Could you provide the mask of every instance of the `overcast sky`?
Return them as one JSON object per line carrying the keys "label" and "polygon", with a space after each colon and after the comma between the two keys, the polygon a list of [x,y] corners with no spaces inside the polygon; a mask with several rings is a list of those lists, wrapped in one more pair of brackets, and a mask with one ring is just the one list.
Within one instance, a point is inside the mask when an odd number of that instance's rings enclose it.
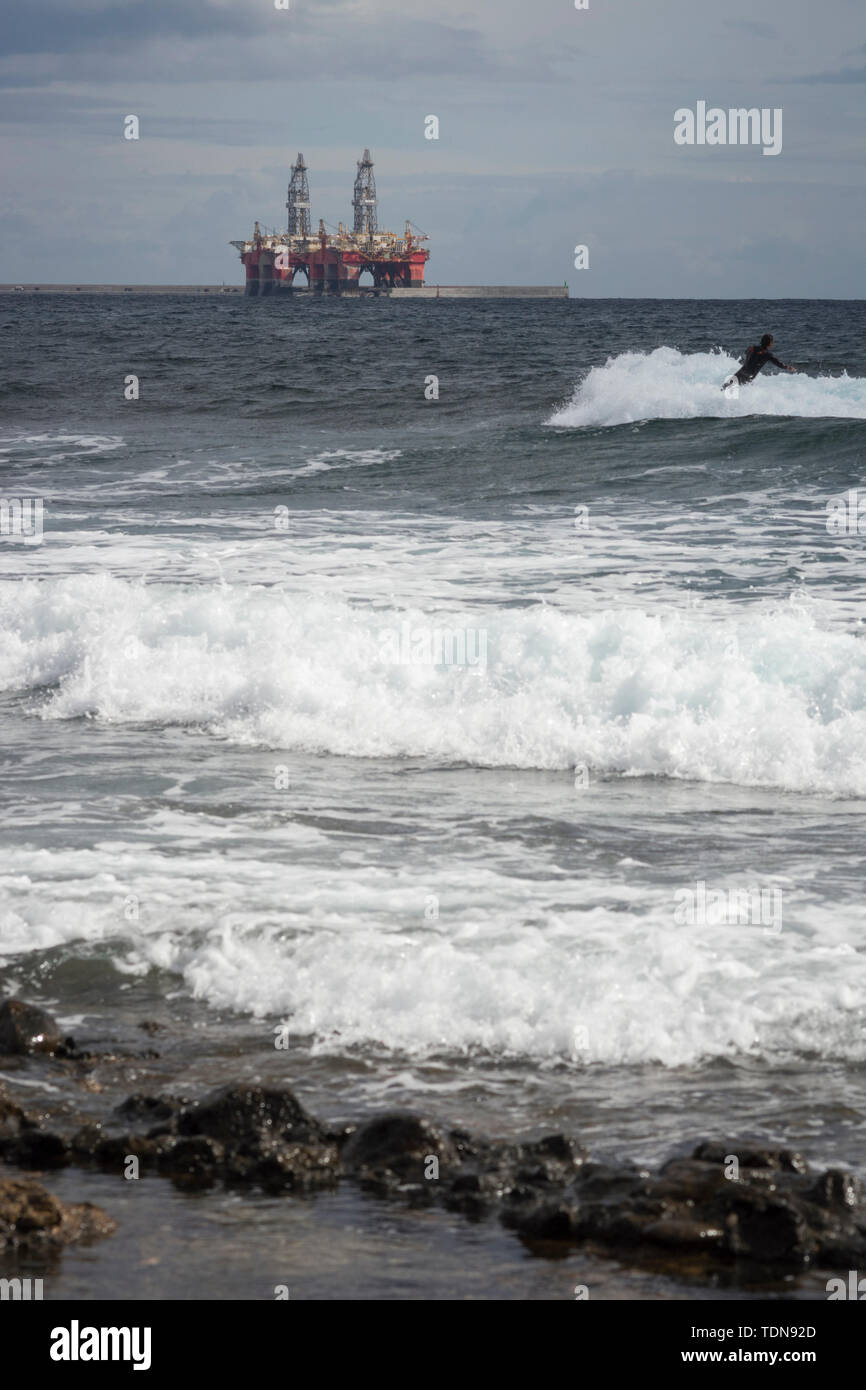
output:
{"label": "overcast sky", "polygon": [[[375,159],[380,226],[400,231],[407,217],[429,234],[428,283],[568,283],[576,295],[865,298],[864,104],[866,73],[863,0],[593,0],[581,11],[569,0],[292,0],[288,12],[262,0],[9,0],[0,25],[0,117],[3,146],[1,282],[242,283],[243,269],[228,240],[250,235],[254,219],[284,228],[288,168],[300,149],[309,167],[313,219],[350,221],[355,164],[366,144]],[[703,102],[719,107],[783,108],[783,148],[775,158],[756,147],[675,145],[674,112]],[[140,140],[122,138],[127,114],[140,117]],[[574,269],[575,245],[589,246],[589,270]],[[424,139],[424,117],[439,117],[439,141]]]}

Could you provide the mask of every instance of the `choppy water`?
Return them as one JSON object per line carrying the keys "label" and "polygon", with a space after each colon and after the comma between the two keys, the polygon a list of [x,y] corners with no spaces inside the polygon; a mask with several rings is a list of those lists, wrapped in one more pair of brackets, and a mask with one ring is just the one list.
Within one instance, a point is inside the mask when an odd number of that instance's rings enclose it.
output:
{"label": "choppy water", "polygon": [[[866,484],[866,307],[860,303],[583,302],[257,303],[78,298],[0,303],[4,362],[0,467],[4,495],[45,499],[42,543],[0,539],[0,666],[5,844],[0,871],[0,979],[87,1030],[151,1015],[185,1021],[192,1080],[211,1079],[194,1037],[247,1072],[274,1070],[273,1027],[288,1019],[293,1043],[284,1065],[319,1111],[347,1114],[407,1100],[473,1126],[520,1131],[569,1125],[600,1149],[654,1158],[694,1135],[749,1132],[799,1142],[813,1158],[863,1164],[866,979],[862,908],[866,730],[866,651],[862,628],[863,546],[850,491]],[[718,390],[743,348],[768,328],[803,376],[766,375],[733,400]],[[778,921],[721,910],[692,922],[676,910],[699,883],[780,903]],[[437,642],[453,638],[465,664],[436,664]],[[828,531],[828,503],[843,496],[849,525]],[[140,377],[140,400],[123,401],[126,375]],[[431,373],[439,378],[438,402],[423,395]]]}

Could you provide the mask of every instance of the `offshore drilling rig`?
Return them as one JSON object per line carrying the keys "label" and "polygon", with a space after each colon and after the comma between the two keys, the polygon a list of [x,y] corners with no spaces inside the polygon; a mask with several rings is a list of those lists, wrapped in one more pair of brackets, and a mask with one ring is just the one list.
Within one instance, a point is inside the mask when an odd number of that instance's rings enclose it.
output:
{"label": "offshore drilling rig", "polygon": [[232,241],[246,269],[246,295],[292,293],[297,274],[305,276],[308,288],[318,293],[341,294],[361,293],[360,278],[366,271],[372,275],[372,293],[398,288],[424,286],[424,267],[430,253],[419,244],[429,238],[406,221],[404,236],[378,229],[377,198],[371,153],[367,148],[358,164],[352,199],[354,218],[351,232],[340,221],[336,234],[328,232],[320,219],[315,235],[311,230],[310,199],[307,169],[301,152],[292,168],[287,197],[287,228],[285,232],[263,232],[256,221],[253,236],[247,241]]}

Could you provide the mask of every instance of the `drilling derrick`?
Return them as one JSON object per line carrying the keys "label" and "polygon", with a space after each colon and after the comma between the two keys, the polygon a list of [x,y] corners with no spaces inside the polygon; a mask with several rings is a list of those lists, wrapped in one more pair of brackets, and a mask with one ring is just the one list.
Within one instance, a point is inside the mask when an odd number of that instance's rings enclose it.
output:
{"label": "drilling derrick", "polygon": [[292,166],[287,196],[288,222],[287,233],[289,237],[299,236],[305,238],[310,237],[310,198],[306,167],[302,153],[298,152],[296,164]]}
{"label": "drilling derrick", "polygon": [[371,237],[378,231],[376,186],[373,171],[373,164],[369,149],[365,149],[362,160],[358,161],[353,197],[354,217],[354,233]]}
{"label": "drilling derrick", "polygon": [[[312,231],[307,169],[301,152],[292,168],[287,197],[288,223],[286,232],[264,231],[257,222],[251,239],[230,243],[237,248],[246,270],[246,294],[293,293],[296,274],[306,278],[308,291],[333,294],[389,293],[393,290],[424,286],[424,268],[430,252],[419,244],[428,238],[407,222],[402,236],[378,228],[377,198],[372,159],[367,148],[358,164],[353,196],[354,226],[351,232],[340,221],[336,235],[330,234],[323,220],[319,220],[317,232]],[[360,286],[361,276],[370,276],[373,285]]]}

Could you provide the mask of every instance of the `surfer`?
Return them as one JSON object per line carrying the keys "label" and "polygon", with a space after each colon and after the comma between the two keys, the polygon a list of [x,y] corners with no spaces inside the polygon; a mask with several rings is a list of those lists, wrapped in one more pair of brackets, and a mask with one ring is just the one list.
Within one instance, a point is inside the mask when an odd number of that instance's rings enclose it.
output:
{"label": "surfer", "polygon": [[787,372],[796,373],[797,369],[782,362],[774,356],[771,350],[775,340],[771,334],[764,334],[761,339],[760,347],[752,346],[747,348],[743,363],[739,370],[723,383],[722,390],[724,391],[736,381],[741,384],[748,384],[753,380],[768,362]]}

